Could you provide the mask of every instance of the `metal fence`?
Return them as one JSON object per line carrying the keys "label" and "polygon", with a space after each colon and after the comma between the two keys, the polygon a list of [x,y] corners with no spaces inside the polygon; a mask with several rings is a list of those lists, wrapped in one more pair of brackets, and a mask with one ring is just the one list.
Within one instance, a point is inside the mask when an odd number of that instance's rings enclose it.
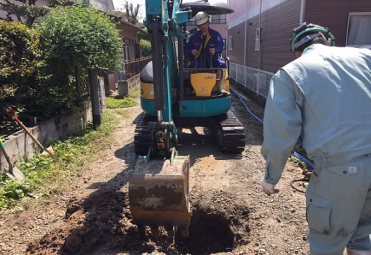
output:
{"label": "metal fence", "polygon": [[122,68],[121,70],[117,70],[115,75],[117,80],[126,80],[140,73],[141,71],[148,62],[153,58],[149,57],[144,57],[142,58],[127,60],[126,59],[123,63]]}
{"label": "metal fence", "polygon": [[267,98],[269,89],[270,80],[274,74],[272,73],[261,70],[248,67],[234,63],[229,63],[229,76],[238,83],[249,89],[262,97]]}

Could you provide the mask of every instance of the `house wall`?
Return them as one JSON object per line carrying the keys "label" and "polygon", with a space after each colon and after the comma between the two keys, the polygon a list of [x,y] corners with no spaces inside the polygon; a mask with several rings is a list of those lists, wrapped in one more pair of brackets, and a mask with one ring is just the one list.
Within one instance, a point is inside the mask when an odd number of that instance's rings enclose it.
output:
{"label": "house wall", "polygon": [[261,21],[261,57],[261,63],[260,69],[270,72],[275,72],[284,65],[293,60],[294,58],[293,52],[290,51],[290,45],[289,40],[292,29],[296,27],[301,23],[300,18],[301,0],[275,1],[277,2],[281,2],[274,6],[270,6],[271,1],[264,0],[263,3],[263,9]]}
{"label": "house wall", "polygon": [[[303,22],[313,23],[330,28],[331,33],[336,37],[336,46],[345,46],[348,20],[348,16],[350,12],[371,12],[371,2],[368,0],[263,0],[248,0],[244,1],[234,0],[229,0],[229,4],[236,11],[228,16],[228,33],[227,37],[232,36],[233,45],[232,50],[228,50],[228,55],[231,61],[238,64],[271,72],[276,72],[280,67],[295,59],[292,53],[289,49],[289,39],[292,29],[296,27]],[[255,50],[256,29],[261,28],[261,36],[260,51]]]}
{"label": "house wall", "polygon": [[[256,95],[266,97],[268,93],[270,77],[281,67],[295,59],[294,55],[289,49],[289,38],[292,30],[304,22],[317,24],[325,27],[329,27],[331,32],[336,37],[336,46],[345,46],[347,31],[349,13],[355,12],[371,13],[371,7],[370,0],[253,0],[229,0],[228,3],[236,11],[228,16],[227,54],[230,59],[230,77],[238,83],[241,84]],[[260,26],[260,41],[256,41],[257,30]],[[371,43],[367,43],[362,47],[371,47]],[[231,37],[232,45],[228,45],[229,37]],[[367,33],[371,30],[366,28],[364,32]]]}
{"label": "house wall", "polygon": [[90,5],[97,9],[101,10],[105,12],[110,12],[108,11],[114,10],[113,1],[111,0],[89,0]]}
{"label": "house wall", "polygon": [[[232,49],[227,52],[230,61],[242,65],[271,72],[276,72],[280,67],[294,59],[293,53],[289,50],[289,38],[292,28],[297,27],[300,23],[301,0],[265,0],[259,1],[255,0],[247,1],[230,0],[229,3],[236,12],[229,15],[228,37],[232,35]],[[260,26],[260,43],[256,41],[256,32]],[[262,6],[259,5],[262,1]]]}
{"label": "house wall", "polygon": [[308,23],[314,23],[329,28],[331,32],[336,38],[335,42],[336,46],[345,46],[347,32],[348,16],[350,12],[371,12],[371,0],[325,0],[327,1],[319,0],[307,0],[305,10],[305,18]]}
{"label": "house wall", "polygon": [[136,59],[141,57],[139,47],[138,33],[138,29],[133,28],[126,23],[120,23],[117,27],[123,40],[124,46],[123,44],[124,56],[124,60]]}
{"label": "house wall", "polygon": [[[230,61],[241,65],[245,65],[246,64],[245,59],[246,54],[247,56],[245,45],[245,22],[243,22],[233,27],[228,30],[227,45],[227,56],[229,57]],[[228,37],[232,37],[232,41],[229,41]],[[246,32],[247,36],[249,35]]]}

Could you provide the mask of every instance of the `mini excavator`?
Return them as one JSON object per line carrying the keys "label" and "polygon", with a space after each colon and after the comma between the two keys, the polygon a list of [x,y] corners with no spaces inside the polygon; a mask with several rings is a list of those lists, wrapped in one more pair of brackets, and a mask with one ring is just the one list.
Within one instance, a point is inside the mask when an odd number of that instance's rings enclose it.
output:
{"label": "mini excavator", "polygon": [[[134,223],[143,226],[171,226],[179,230],[182,236],[187,236],[190,223],[189,182],[190,156],[179,156],[176,148],[178,140],[177,128],[193,128],[199,126],[208,128],[215,136],[218,145],[223,152],[232,152],[239,153],[243,151],[245,146],[245,138],[244,127],[231,110],[231,96],[229,92],[228,68],[199,67],[193,68],[187,68],[187,57],[184,53],[185,43],[189,35],[186,29],[186,25],[197,12],[202,11],[211,15],[232,13],[233,11],[228,4],[220,2],[216,3],[201,1],[184,3],[180,0],[146,0],[146,16],[144,22],[151,39],[152,53],[152,61],[145,66],[140,74],[141,88],[141,107],[143,111],[139,118],[135,131],[134,140],[135,152],[138,156],[135,170],[129,182],[129,204]],[[222,92],[217,89],[221,85],[225,86]]]}

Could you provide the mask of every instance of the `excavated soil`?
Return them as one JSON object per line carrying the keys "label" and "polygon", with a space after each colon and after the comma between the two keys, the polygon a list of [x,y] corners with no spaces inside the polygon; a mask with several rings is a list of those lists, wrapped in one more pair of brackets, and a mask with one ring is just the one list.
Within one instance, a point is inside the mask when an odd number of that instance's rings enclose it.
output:
{"label": "excavated soil", "polygon": [[[111,135],[114,141],[105,150],[100,152],[100,158],[82,169],[77,179],[65,181],[66,190],[60,195],[46,199],[40,199],[35,206],[21,212],[2,211],[0,217],[0,254],[83,254],[96,255],[131,254],[275,254],[309,254],[309,247],[306,240],[307,228],[305,217],[305,202],[304,193],[307,182],[295,180],[303,179],[305,171],[289,160],[282,178],[277,186],[280,192],[271,196],[266,195],[261,191],[260,182],[264,174],[265,162],[260,153],[262,138],[262,124],[248,112],[237,96],[233,94],[233,110],[245,127],[246,139],[245,150],[239,155],[220,153],[216,142],[207,129],[197,128],[192,130],[184,129],[179,135],[178,155],[190,155],[190,200],[192,217],[188,237],[183,237],[168,227],[153,228],[148,227],[144,229],[133,224],[128,201],[128,181],[135,168],[136,159],[133,142],[135,123],[141,111],[140,106],[125,109],[129,118],[122,117],[117,110],[113,112],[122,120]],[[243,101],[258,118],[263,119],[263,109],[251,100],[243,96]]]}

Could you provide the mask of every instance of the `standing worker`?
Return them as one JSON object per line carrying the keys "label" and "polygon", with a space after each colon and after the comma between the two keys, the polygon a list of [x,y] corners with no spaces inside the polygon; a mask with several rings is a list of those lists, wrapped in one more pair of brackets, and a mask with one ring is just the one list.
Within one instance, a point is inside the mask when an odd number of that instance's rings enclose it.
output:
{"label": "standing worker", "polygon": [[269,195],[279,192],[274,188],[281,176],[288,157],[298,140],[301,142],[309,157],[315,164],[306,193],[306,216],[309,228],[308,238],[311,255],[327,254],[342,255],[346,246],[348,255],[362,255],[371,254],[371,119],[371,51],[367,49],[360,49],[348,47],[328,47],[329,42],[334,39],[327,28],[305,23],[293,30],[290,40],[290,46],[297,59],[283,67],[272,77],[264,115],[264,139],[261,151],[266,161],[266,172],[261,184],[264,192]]}
{"label": "standing worker", "polygon": [[221,57],[224,45],[222,37],[218,31],[214,30],[209,27],[210,23],[208,14],[204,12],[198,12],[192,19],[196,24],[199,29],[196,33],[192,35],[186,44],[186,48],[188,55],[190,59],[190,67],[207,68],[211,67],[214,68],[226,68],[226,63]]}

